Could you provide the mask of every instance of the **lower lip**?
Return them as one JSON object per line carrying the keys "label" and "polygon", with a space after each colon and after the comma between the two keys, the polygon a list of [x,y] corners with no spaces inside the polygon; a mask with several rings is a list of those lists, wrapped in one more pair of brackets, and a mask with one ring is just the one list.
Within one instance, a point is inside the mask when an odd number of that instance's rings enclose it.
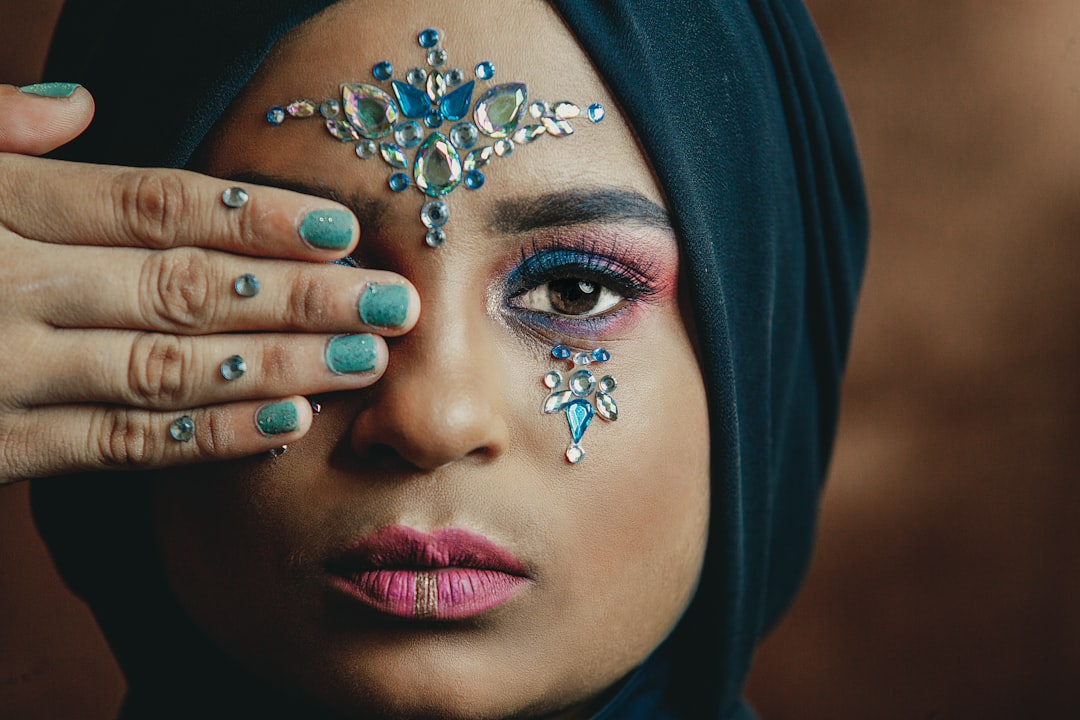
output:
{"label": "lower lip", "polygon": [[336,577],[335,582],[341,589],[375,610],[408,619],[456,620],[477,616],[506,602],[523,590],[531,582],[528,578],[488,569],[446,567],[419,570],[413,569],[376,569],[359,572],[348,578]]}

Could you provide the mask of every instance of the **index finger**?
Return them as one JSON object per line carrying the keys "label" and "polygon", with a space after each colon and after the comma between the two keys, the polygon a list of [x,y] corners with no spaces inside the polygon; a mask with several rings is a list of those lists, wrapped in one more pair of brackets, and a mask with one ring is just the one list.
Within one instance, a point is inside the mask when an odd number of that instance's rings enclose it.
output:
{"label": "index finger", "polygon": [[254,256],[325,261],[342,257],[355,248],[360,232],[357,220],[347,207],[331,201],[277,188],[245,184],[225,197],[234,183],[185,170],[124,168],[0,154],[0,225],[24,237],[53,244],[139,247],[155,249],[194,246]]}

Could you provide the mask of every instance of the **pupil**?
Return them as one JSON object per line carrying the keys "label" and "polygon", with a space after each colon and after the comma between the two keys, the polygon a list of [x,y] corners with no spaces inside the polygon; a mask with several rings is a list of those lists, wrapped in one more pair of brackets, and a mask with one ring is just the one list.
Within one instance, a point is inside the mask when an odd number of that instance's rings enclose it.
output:
{"label": "pupil", "polygon": [[549,295],[552,306],[557,312],[567,315],[583,315],[595,307],[599,296],[597,289],[594,284],[576,279],[564,279],[551,282],[549,286]]}

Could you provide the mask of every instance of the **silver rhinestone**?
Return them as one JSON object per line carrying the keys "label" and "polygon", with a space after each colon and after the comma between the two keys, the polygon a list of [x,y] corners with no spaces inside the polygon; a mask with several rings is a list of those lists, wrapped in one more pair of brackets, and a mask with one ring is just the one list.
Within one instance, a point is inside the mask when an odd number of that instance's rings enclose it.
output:
{"label": "silver rhinestone", "polygon": [[194,423],[191,417],[187,416],[183,416],[175,420],[169,425],[168,432],[171,438],[179,442],[188,442],[193,439],[195,431]]}
{"label": "silver rhinestone", "polygon": [[550,389],[556,389],[562,384],[562,377],[560,373],[556,371],[550,371],[544,378],[544,385]]}
{"label": "silver rhinestone", "polygon": [[221,375],[226,381],[230,381],[238,379],[246,373],[247,369],[246,361],[239,355],[235,355],[228,358],[221,363],[220,370]]}
{"label": "silver rhinestone", "polygon": [[249,200],[249,195],[243,188],[237,187],[232,187],[227,189],[222,193],[221,200],[225,206],[234,209],[243,207]]}
{"label": "silver rhinestone", "polygon": [[286,453],[288,449],[288,445],[283,445],[277,448],[274,448],[268,451],[268,455],[272,458],[276,458],[280,457]]}
{"label": "silver rhinestone", "polygon": [[427,55],[427,60],[430,65],[437,67],[442,66],[447,60],[447,52],[441,48],[432,48]]}
{"label": "silver rhinestone", "polygon": [[362,159],[367,159],[373,157],[378,151],[378,145],[373,140],[367,139],[362,139],[356,144],[355,152],[358,157]]}
{"label": "silver rhinestone", "polygon": [[260,290],[260,283],[256,276],[252,274],[244,274],[235,279],[233,287],[235,292],[238,296],[248,298],[256,296]]}
{"label": "silver rhinestone", "polygon": [[569,462],[575,465],[585,458],[585,452],[579,445],[571,445],[566,452],[566,456]]}
{"label": "silver rhinestone", "polygon": [[446,240],[446,235],[442,228],[437,227],[428,231],[425,237],[425,241],[427,245],[434,248],[442,246]]}
{"label": "silver rhinestone", "polygon": [[593,359],[590,353],[584,352],[579,352],[573,356],[573,361],[575,365],[588,365],[592,363]]}
{"label": "silver rhinestone", "polygon": [[424,85],[427,77],[427,73],[425,69],[421,67],[414,67],[407,72],[406,79],[409,84],[418,87]]}
{"label": "silver rhinestone", "polygon": [[420,216],[424,225],[429,228],[439,228],[446,224],[450,215],[448,206],[443,200],[432,200],[425,203],[422,207]]}
{"label": "silver rhinestone", "polygon": [[309,400],[311,407],[313,415],[320,415],[322,411],[322,405],[319,403],[312,400]]}
{"label": "silver rhinestone", "polygon": [[596,388],[596,381],[594,375],[588,370],[583,369],[575,371],[570,377],[569,382],[569,387],[574,394],[580,397],[584,397],[590,394]]}
{"label": "silver rhinestone", "polygon": [[599,382],[599,388],[602,392],[609,393],[613,392],[617,387],[616,379],[610,375],[604,375]]}
{"label": "silver rhinestone", "polygon": [[337,116],[340,111],[340,104],[335,100],[329,99],[320,104],[320,114],[327,119],[331,119]]}

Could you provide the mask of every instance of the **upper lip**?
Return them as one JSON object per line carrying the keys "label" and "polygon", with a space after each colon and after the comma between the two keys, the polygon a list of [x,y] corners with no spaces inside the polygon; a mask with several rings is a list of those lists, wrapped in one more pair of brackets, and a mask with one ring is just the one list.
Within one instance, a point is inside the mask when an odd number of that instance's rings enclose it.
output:
{"label": "upper lip", "polygon": [[451,527],[425,532],[401,525],[382,528],[345,549],[330,560],[329,569],[335,573],[349,575],[370,570],[389,569],[415,570],[449,568],[467,568],[492,570],[525,577],[530,576],[526,566],[509,551],[484,536],[462,528]]}

